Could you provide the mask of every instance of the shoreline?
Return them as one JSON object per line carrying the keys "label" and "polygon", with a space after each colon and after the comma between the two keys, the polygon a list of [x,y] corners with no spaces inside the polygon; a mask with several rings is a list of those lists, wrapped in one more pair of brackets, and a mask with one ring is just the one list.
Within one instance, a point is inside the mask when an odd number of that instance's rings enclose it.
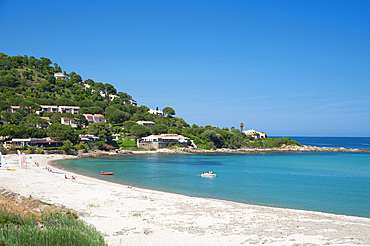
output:
{"label": "shoreline", "polygon": [[265,148],[257,149],[253,148],[233,149],[215,149],[207,150],[203,149],[185,148],[181,148],[150,150],[125,150],[119,149],[113,150],[109,152],[105,151],[96,150],[92,152],[82,153],[78,153],[74,156],[78,156],[80,158],[91,158],[106,157],[120,155],[143,154],[260,154],[283,153],[315,153],[319,152],[324,153],[336,152],[353,153],[370,153],[370,149],[357,149],[351,148],[347,149],[343,147],[326,147],[308,146],[302,145],[304,146],[286,146],[278,148]]}
{"label": "shoreline", "polygon": [[[195,197],[159,191],[128,186],[77,174],[77,180],[64,179],[64,175],[71,176],[76,174],[66,170],[62,170],[54,165],[52,169],[64,174],[51,173],[41,169],[58,160],[77,157],[64,155],[27,155],[27,161],[31,164],[27,170],[18,168],[16,155],[4,155],[9,167],[16,168],[15,172],[0,170],[0,187],[26,197],[30,196],[48,202],[61,205],[76,211],[82,220],[93,225],[104,234],[108,245],[190,245],[225,245],[256,244],[275,245],[314,244],[321,245],[326,243],[350,245],[357,244],[368,244],[370,240],[370,219],[368,218],[331,214],[326,213],[246,204],[216,199]],[[40,167],[35,167],[34,162],[40,163]]]}
{"label": "shoreline", "polygon": [[[319,213],[337,215],[354,217],[370,219],[370,217],[366,217],[362,216],[347,214],[336,213],[327,211],[328,212],[322,211],[312,210],[301,208],[293,208],[281,206],[276,206],[270,205],[249,203],[218,198],[205,197],[194,195],[179,193],[172,191],[168,191],[157,189],[150,188],[138,185],[135,185],[127,183],[122,183],[118,181],[100,179],[96,177],[89,176],[73,170],[66,169],[62,166],[57,164],[58,160],[54,160],[49,162],[51,166],[53,166],[63,171],[74,173],[77,175],[82,175],[89,178],[96,180],[103,181],[120,185],[126,186],[130,186],[150,191],[155,191],[179,195],[215,200],[245,204],[255,206],[259,206],[272,208],[289,209],[301,211],[315,212]],[[180,153],[173,153],[161,152],[159,153],[155,151],[150,152],[150,153],[138,151],[139,152],[134,152],[130,154],[117,155],[117,154],[111,152],[107,152],[99,153],[93,156],[83,157],[82,158],[85,159],[97,158],[108,159],[112,157],[121,156],[134,155],[157,154],[177,154],[181,155],[185,153],[178,152]],[[193,154],[224,154],[222,153],[190,153]],[[270,154],[268,153],[247,153],[250,154]],[[77,157],[75,158],[66,158],[61,160],[81,158],[81,157]],[[228,154],[234,154],[232,153],[225,153]]]}

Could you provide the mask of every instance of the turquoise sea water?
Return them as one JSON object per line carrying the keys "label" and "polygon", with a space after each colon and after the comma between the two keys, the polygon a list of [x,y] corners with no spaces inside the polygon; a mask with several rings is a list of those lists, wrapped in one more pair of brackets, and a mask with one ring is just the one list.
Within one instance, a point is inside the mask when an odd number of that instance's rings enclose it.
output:
{"label": "turquoise sea water", "polygon": [[[221,199],[245,203],[325,212],[366,217],[370,217],[370,153],[273,153],[271,154],[205,154],[183,155],[148,154],[105,158],[65,160],[58,163],[61,167],[86,175],[115,182],[141,187],[195,196]],[[214,178],[205,178],[200,176],[201,172],[211,170],[218,175]],[[114,176],[101,176],[99,171],[114,171]]]}
{"label": "turquoise sea water", "polygon": [[291,136],[290,138],[295,140],[304,145],[308,145],[322,147],[340,147],[349,148],[366,149],[370,149],[370,137],[307,137]]}

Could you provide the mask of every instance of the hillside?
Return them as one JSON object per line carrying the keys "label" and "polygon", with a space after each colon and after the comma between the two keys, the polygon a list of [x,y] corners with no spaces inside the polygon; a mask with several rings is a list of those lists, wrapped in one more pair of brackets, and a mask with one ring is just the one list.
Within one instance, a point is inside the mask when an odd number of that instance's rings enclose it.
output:
{"label": "hillside", "polygon": [[[101,141],[95,143],[96,147],[110,149],[109,145],[127,147],[133,147],[131,139],[147,136],[151,134],[169,133],[180,134],[191,139],[200,148],[208,149],[217,148],[268,147],[277,147],[283,144],[298,144],[290,139],[260,139],[256,140],[252,137],[248,137],[240,130],[233,127],[230,131],[226,128],[221,129],[217,127],[190,125],[181,118],[175,117],[175,110],[170,107],[163,108],[164,116],[149,113],[149,108],[143,105],[138,107],[132,97],[124,92],[117,92],[113,85],[106,83],[96,82],[91,79],[83,80],[81,76],[75,72],[66,73],[57,63],[53,63],[50,59],[42,57],[38,59],[34,57],[22,56],[9,56],[0,52],[0,113],[1,117],[0,134],[4,140],[15,138],[37,138],[50,137],[54,140],[71,142],[67,147],[72,148],[77,146],[80,134],[92,134],[99,137]],[[76,106],[80,107],[78,114],[74,114],[62,111],[61,113],[43,112],[41,105],[60,106]],[[87,120],[83,114],[103,115],[107,122],[89,124]],[[155,127],[149,128],[137,124],[136,121],[151,121],[155,123]],[[112,133],[121,133],[127,140],[112,141]],[[77,127],[73,127],[69,124],[61,124],[62,120],[74,123]],[[15,112],[10,112],[11,105],[19,107],[13,107]],[[56,79],[55,73],[60,73],[60,78]],[[82,147],[80,143],[79,148],[88,148]]]}

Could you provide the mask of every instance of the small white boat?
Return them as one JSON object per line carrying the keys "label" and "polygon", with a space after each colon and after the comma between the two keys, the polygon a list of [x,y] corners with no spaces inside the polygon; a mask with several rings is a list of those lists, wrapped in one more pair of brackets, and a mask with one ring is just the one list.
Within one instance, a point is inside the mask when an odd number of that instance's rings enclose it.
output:
{"label": "small white boat", "polygon": [[201,176],[204,177],[216,177],[216,174],[214,173],[202,173]]}

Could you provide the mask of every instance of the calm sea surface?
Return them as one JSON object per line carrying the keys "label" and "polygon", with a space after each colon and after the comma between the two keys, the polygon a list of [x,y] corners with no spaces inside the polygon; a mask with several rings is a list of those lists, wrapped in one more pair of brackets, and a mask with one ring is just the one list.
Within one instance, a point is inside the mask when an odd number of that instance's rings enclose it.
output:
{"label": "calm sea surface", "polygon": [[349,148],[366,149],[370,149],[370,137],[300,137],[292,136],[290,138],[295,140],[304,145],[308,145],[322,147],[340,147]]}
{"label": "calm sea surface", "polygon": [[[366,217],[370,217],[370,153],[274,153],[272,154],[205,154],[183,155],[148,154],[107,158],[64,160],[57,163],[62,167],[82,174],[102,179],[135,186],[194,196],[214,198],[252,204],[274,206],[325,212]],[[214,178],[205,178],[200,176],[201,172],[211,170],[218,175]],[[114,176],[101,176],[99,171],[114,171]]]}

